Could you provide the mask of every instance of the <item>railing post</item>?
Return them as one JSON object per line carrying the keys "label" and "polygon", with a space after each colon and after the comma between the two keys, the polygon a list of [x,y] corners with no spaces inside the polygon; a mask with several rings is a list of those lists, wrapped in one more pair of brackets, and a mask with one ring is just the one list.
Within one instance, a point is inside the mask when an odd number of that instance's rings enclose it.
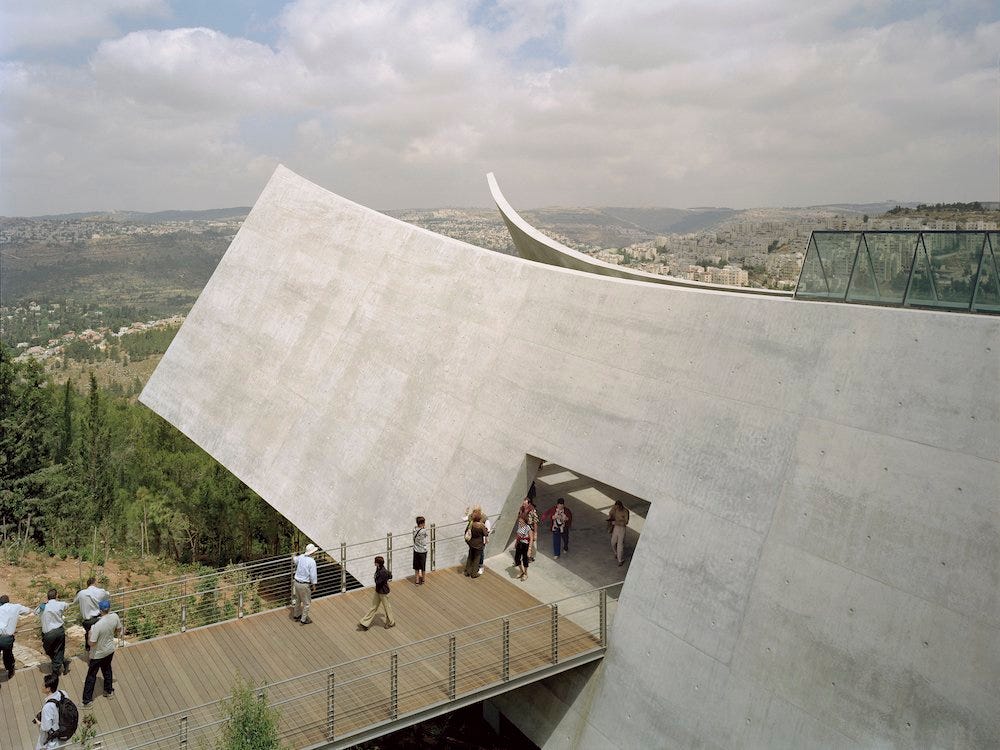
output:
{"label": "railing post", "polygon": [[605,648],[607,647],[607,590],[602,588],[599,593],[599,616],[600,638],[600,645]]}
{"label": "railing post", "polygon": [[347,546],[345,542],[341,542],[340,547],[340,592],[345,594],[347,585],[346,578]]}
{"label": "railing post", "polygon": [[430,526],[430,543],[429,547],[430,565],[430,571],[434,571],[436,567],[436,526],[433,522]]}
{"label": "railing post", "polygon": [[394,719],[398,718],[398,655],[396,651],[391,652],[390,669],[390,718]]}
{"label": "railing post", "polygon": [[392,564],[392,553],[393,545],[391,532],[387,532],[386,537],[386,567],[391,575],[393,569]]}
{"label": "railing post", "polygon": [[456,635],[449,635],[449,676],[448,695],[450,700],[455,700],[456,696],[457,678],[457,658]]}
{"label": "railing post", "polygon": [[179,736],[179,746],[180,750],[185,750],[188,746],[188,717],[185,716],[180,719]]}
{"label": "railing post", "polygon": [[551,604],[551,662],[554,664],[558,664],[558,604]]}
{"label": "railing post", "polygon": [[187,608],[187,604],[182,604],[181,611],[181,631],[182,633],[186,632]]}
{"label": "railing post", "polygon": [[502,621],[502,641],[503,647],[502,654],[502,680],[505,682],[509,681],[510,661],[510,627],[509,618],[504,617]]}
{"label": "railing post", "polygon": [[242,590],[239,592],[238,607],[238,618],[241,619],[244,617],[244,593]]}
{"label": "railing post", "polygon": [[122,592],[122,607],[121,630],[120,645],[125,646],[126,623],[128,607],[127,609],[127,600],[126,591],[123,587]]}
{"label": "railing post", "polygon": [[334,692],[335,688],[334,673],[330,671],[327,681],[327,739],[334,740]]}
{"label": "railing post", "polygon": [[290,603],[293,608],[296,604],[296,600],[294,580],[295,569],[293,566],[289,574],[289,581]]}

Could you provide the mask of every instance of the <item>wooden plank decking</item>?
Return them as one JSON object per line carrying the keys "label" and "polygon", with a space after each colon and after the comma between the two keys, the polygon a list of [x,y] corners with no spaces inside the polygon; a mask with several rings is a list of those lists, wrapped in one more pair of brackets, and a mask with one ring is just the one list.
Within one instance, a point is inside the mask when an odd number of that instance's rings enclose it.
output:
{"label": "wooden plank decking", "polygon": [[[203,745],[218,727],[199,728],[217,721],[219,707],[195,708],[228,696],[239,677],[256,686],[267,682],[269,702],[280,704],[283,741],[294,747],[306,747],[326,739],[329,675],[333,671],[335,735],[342,736],[391,718],[390,657],[384,651],[397,650],[397,703],[400,716],[449,698],[449,632],[475,625],[456,634],[456,694],[460,696],[500,680],[503,661],[501,622],[485,622],[541,604],[516,584],[490,571],[475,580],[463,576],[460,569],[452,568],[429,574],[425,586],[415,586],[408,578],[393,582],[391,599],[398,626],[384,630],[379,616],[367,633],[354,629],[370,604],[371,588],[313,601],[311,626],[291,622],[285,608],[119,648],[114,659],[115,698],[103,699],[99,675],[93,710],[99,732],[106,734],[104,747],[179,747],[180,717],[187,714],[191,746]],[[27,668],[0,683],[0,747],[33,748],[38,732],[30,721],[42,705],[42,671]],[[547,606],[510,617],[509,673],[512,677],[549,664],[551,655],[551,615]],[[597,648],[596,631],[559,617],[559,661]],[[80,705],[86,662],[74,657],[71,672],[59,685]],[[587,604],[581,599],[566,605],[579,610]],[[133,725],[129,731],[110,731]],[[156,742],[170,734],[170,741]],[[311,677],[289,680],[310,673]]]}

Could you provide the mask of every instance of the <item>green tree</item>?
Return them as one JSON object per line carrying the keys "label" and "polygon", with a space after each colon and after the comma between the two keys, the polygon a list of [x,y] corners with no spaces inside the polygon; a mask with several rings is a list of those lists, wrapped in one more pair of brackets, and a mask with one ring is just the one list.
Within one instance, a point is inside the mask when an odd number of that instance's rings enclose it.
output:
{"label": "green tree", "polygon": [[63,388],[62,411],[60,419],[58,442],[55,457],[57,463],[65,464],[69,462],[73,443],[73,403],[71,381],[67,379]]}
{"label": "green tree", "polygon": [[110,466],[110,442],[106,415],[94,374],[90,372],[89,390],[87,409],[83,423],[80,457],[81,481],[88,496],[91,511],[95,521],[103,521],[111,509],[114,494]]}

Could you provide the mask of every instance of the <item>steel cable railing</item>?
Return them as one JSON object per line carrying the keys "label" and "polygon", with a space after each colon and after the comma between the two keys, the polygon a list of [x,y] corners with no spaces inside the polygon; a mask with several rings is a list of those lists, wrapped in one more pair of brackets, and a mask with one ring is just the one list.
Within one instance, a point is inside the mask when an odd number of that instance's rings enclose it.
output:
{"label": "steel cable railing", "polygon": [[[121,616],[124,626],[122,642],[140,640],[179,632],[295,604],[292,555],[282,555],[229,566],[205,573],[181,576],[167,581],[134,588],[110,590],[113,609]],[[361,588],[363,584],[348,571],[362,566],[366,569],[375,555],[383,555],[391,571],[394,561],[397,567],[407,568],[409,563],[400,560],[413,546],[411,532],[396,533],[388,532],[384,537],[350,544],[342,543],[336,548],[319,550],[316,554],[318,584],[314,599]],[[438,559],[464,550],[465,520],[440,526],[429,525],[429,569],[434,570]]]}
{"label": "steel cable railing", "polygon": [[[516,611],[510,614],[285,679],[255,690],[280,712],[279,731],[281,741],[298,740],[311,744],[350,737],[372,727],[493,688],[517,677],[549,668],[565,659],[601,652],[607,645],[607,604],[609,591],[622,586],[621,582]],[[195,747],[213,742],[225,722],[226,700],[218,700],[99,734],[94,748],[162,748]],[[571,608],[574,615],[587,614],[594,627],[585,627],[569,619],[559,610]]]}

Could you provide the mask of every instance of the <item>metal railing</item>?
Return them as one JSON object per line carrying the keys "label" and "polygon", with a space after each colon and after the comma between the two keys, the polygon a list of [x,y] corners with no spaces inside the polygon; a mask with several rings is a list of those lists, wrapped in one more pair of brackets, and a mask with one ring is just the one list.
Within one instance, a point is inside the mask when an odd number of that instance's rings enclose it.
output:
{"label": "metal railing", "polygon": [[[231,565],[205,573],[183,576],[156,584],[110,592],[113,610],[119,613],[123,623],[122,643],[180,632],[295,604],[294,582],[294,565],[290,554]],[[361,588],[363,584],[348,571],[362,565],[366,571],[375,555],[382,555],[390,572],[395,565],[404,570],[409,567],[409,557],[403,553],[413,549],[412,532],[397,533],[387,532],[384,537],[317,551],[314,556],[317,562],[317,587],[314,599]],[[464,551],[465,520],[439,526],[429,524],[428,570],[434,570],[443,552]]]}
{"label": "metal railing", "polygon": [[[551,673],[563,660],[574,664],[597,657],[608,645],[608,593],[624,584],[620,582],[513,612],[493,619],[262,686],[253,688],[260,699],[278,711],[279,738],[294,747],[320,747],[332,741],[346,741],[397,721],[447,707],[451,703],[502,689],[516,679],[536,679]],[[141,748],[156,749],[210,746],[226,722],[226,698],[99,734],[93,745],[94,749]]]}

